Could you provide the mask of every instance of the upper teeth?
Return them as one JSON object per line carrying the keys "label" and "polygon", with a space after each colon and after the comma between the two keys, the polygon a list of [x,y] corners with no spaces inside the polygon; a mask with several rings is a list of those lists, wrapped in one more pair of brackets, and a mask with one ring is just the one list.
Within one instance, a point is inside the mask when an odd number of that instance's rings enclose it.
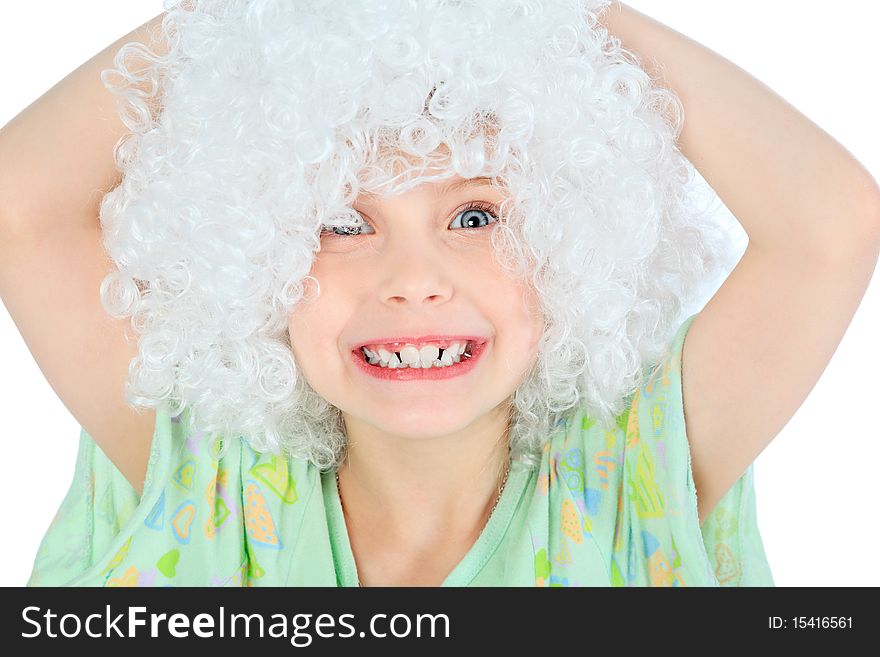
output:
{"label": "upper teeth", "polygon": [[440,357],[440,346],[427,344],[419,348],[413,345],[406,345],[399,350],[399,359],[396,353],[381,347],[371,349],[367,347],[361,347],[367,357],[370,364],[393,368],[401,367],[426,368],[434,366],[448,366],[459,362],[467,346],[467,341],[451,342]]}

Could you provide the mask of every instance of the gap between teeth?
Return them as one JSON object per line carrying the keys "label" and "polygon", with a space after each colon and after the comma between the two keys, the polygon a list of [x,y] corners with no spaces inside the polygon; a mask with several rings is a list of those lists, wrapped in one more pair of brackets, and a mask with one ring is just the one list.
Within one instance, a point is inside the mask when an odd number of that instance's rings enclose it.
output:
{"label": "gap between teeth", "polygon": [[402,368],[425,368],[450,366],[455,363],[459,363],[462,358],[471,358],[471,353],[465,353],[470,342],[459,343],[459,350],[453,350],[448,348],[444,350],[432,345],[427,345],[421,349],[411,346],[406,347],[399,352],[391,352],[380,348],[377,353],[364,347],[360,348],[362,353],[369,364],[391,369]]}

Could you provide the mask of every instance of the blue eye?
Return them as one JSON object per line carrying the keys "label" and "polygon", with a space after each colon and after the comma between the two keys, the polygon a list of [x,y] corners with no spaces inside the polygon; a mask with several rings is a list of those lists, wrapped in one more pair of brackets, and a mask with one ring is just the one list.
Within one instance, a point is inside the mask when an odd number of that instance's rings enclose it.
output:
{"label": "blue eye", "polygon": [[[458,212],[450,225],[454,225],[458,219],[464,217],[461,227],[470,230],[480,229],[490,224],[491,220],[487,219],[486,223],[481,223],[484,218],[488,217],[497,222],[497,210],[494,204],[482,202],[474,202]],[[331,235],[341,237],[354,237],[372,234],[360,232],[365,228],[373,230],[365,220],[362,224],[355,226],[337,226],[323,225],[321,235]],[[469,225],[475,221],[478,225]]]}
{"label": "blue eye", "polygon": [[[454,224],[459,217],[467,217],[463,220],[464,228],[471,229],[476,229],[481,228],[492,222],[489,221],[485,224],[480,223],[476,226],[468,225],[471,221],[476,221],[479,223],[481,219],[480,214],[492,218],[497,221],[496,213],[497,211],[493,205],[487,203],[480,202],[472,204],[457,214],[452,223]],[[476,215],[472,215],[469,213],[476,213]]]}

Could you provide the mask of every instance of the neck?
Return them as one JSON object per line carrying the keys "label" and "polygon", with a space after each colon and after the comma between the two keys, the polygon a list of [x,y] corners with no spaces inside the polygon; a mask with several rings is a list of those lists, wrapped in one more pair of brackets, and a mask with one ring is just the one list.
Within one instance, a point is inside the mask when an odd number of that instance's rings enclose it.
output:
{"label": "neck", "polygon": [[468,429],[467,435],[455,435],[432,438],[406,438],[380,435],[346,419],[349,441],[345,459],[338,471],[341,501],[349,530],[368,535],[373,540],[409,546],[416,550],[436,546],[438,540],[446,543],[458,541],[471,546],[483,529],[499,497],[510,463],[509,456],[507,415],[506,411]]}

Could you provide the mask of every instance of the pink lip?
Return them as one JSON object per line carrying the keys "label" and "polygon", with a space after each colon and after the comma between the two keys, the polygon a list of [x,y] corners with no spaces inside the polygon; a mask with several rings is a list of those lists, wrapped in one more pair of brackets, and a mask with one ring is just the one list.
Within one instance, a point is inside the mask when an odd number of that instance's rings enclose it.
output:
{"label": "pink lip", "polygon": [[409,368],[390,369],[372,365],[366,362],[360,348],[350,352],[357,368],[373,378],[382,380],[397,381],[430,380],[441,380],[461,376],[473,370],[486,348],[487,341],[478,342],[474,340],[473,352],[471,358],[467,359],[462,358],[460,362],[447,367],[439,368],[417,369]]}

